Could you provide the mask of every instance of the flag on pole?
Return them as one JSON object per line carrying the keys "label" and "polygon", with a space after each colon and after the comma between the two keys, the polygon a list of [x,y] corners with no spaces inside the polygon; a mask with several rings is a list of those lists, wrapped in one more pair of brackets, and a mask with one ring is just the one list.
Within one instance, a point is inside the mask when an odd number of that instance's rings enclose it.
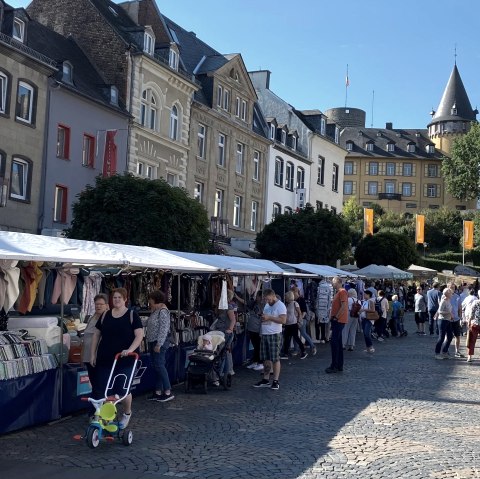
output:
{"label": "flag on pole", "polygon": [[463,222],[464,230],[464,248],[467,249],[473,249],[473,243],[474,235],[473,231],[474,227],[474,222],[472,221],[465,221]]}
{"label": "flag on pole", "polygon": [[373,213],[374,215],[373,209],[364,208],[364,235],[373,235]]}
{"label": "flag on pole", "polygon": [[349,85],[350,85],[348,73],[347,74],[345,80],[345,84],[347,88]]}
{"label": "flag on pole", "polygon": [[416,217],[416,243],[424,244],[424,231],[425,217],[426,216],[417,214]]}

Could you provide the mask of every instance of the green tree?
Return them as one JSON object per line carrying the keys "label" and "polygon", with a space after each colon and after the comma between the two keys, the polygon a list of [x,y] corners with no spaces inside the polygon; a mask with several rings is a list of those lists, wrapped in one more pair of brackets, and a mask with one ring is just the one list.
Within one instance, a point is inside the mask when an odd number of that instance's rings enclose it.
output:
{"label": "green tree", "polygon": [[363,219],[364,211],[362,207],[358,205],[355,197],[351,197],[344,203],[343,208],[341,215],[349,227],[351,239],[351,244],[355,247],[362,237],[363,235]]}
{"label": "green tree", "polygon": [[340,258],[350,245],[350,235],[348,226],[342,218],[325,209],[320,209],[315,212],[311,206],[307,205],[307,207],[292,215],[286,214],[277,216],[273,222],[265,226],[262,232],[257,235],[256,246],[264,258],[281,261],[296,263],[305,262],[315,264],[328,264],[333,265],[336,259]]}
{"label": "green tree", "polygon": [[454,197],[461,200],[471,200],[480,197],[480,125],[473,122],[468,133],[455,139],[452,146],[450,157],[444,157],[442,163],[442,174],[445,179],[446,187],[447,191]]}
{"label": "green tree", "polygon": [[373,263],[383,265],[392,265],[405,270],[409,265],[418,261],[418,256],[412,242],[407,236],[390,232],[381,232],[377,234],[365,236],[358,244],[355,251],[355,258],[359,267],[361,268]]}
{"label": "green tree", "polygon": [[430,248],[441,250],[445,250],[449,249],[458,250],[460,246],[460,241],[463,233],[462,229],[463,219],[461,212],[457,210],[453,210],[446,207],[443,207],[437,210],[429,209],[422,211],[425,216],[425,240],[428,244]]}
{"label": "green tree", "polygon": [[108,178],[97,177],[95,186],[88,185],[73,205],[73,218],[71,226],[66,233],[69,238],[145,246],[149,246],[180,251],[206,252],[208,248],[209,232],[209,224],[206,210],[201,204],[189,197],[184,189],[171,187],[163,180],[151,180],[143,179],[127,174],[122,176],[118,175]]}

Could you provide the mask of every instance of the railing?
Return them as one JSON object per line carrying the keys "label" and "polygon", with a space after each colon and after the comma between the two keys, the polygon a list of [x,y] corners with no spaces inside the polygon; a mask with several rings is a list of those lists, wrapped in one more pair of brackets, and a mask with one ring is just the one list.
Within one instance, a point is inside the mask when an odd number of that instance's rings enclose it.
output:
{"label": "railing", "polygon": [[393,193],[379,193],[378,195],[378,199],[381,200],[394,200],[401,201],[401,194]]}
{"label": "railing", "polygon": [[0,41],[20,51],[25,54],[38,60],[54,68],[57,68],[57,63],[53,60],[37,51],[31,48],[16,40],[11,37],[0,32]]}

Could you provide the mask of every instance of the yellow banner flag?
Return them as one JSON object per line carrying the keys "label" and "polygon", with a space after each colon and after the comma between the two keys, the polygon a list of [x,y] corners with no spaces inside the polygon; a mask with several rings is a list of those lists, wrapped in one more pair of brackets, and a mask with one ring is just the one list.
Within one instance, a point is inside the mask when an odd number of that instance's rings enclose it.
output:
{"label": "yellow banner flag", "polygon": [[373,209],[364,208],[364,235],[373,235],[373,223],[374,213]]}
{"label": "yellow banner flag", "polygon": [[425,242],[424,237],[424,233],[425,217],[426,216],[417,214],[416,217],[416,243],[418,243],[422,244]]}
{"label": "yellow banner flag", "polygon": [[472,221],[465,221],[463,222],[464,228],[464,248],[467,249],[473,249],[474,235],[473,233],[474,229],[474,222]]}

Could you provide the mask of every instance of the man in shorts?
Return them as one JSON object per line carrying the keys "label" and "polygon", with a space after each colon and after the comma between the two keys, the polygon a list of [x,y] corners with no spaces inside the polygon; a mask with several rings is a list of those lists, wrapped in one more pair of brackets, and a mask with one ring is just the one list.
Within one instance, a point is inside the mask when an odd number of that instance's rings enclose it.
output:
{"label": "man in shorts", "polygon": [[[257,388],[264,387],[269,387],[273,390],[279,390],[280,360],[280,352],[282,333],[282,325],[285,324],[287,316],[287,310],[285,305],[281,300],[276,297],[275,291],[267,288],[264,292],[264,298],[266,302],[262,316],[260,352],[260,360],[264,362],[264,366],[263,379],[253,386]],[[269,378],[271,369],[273,369],[273,380],[271,386]]]}

